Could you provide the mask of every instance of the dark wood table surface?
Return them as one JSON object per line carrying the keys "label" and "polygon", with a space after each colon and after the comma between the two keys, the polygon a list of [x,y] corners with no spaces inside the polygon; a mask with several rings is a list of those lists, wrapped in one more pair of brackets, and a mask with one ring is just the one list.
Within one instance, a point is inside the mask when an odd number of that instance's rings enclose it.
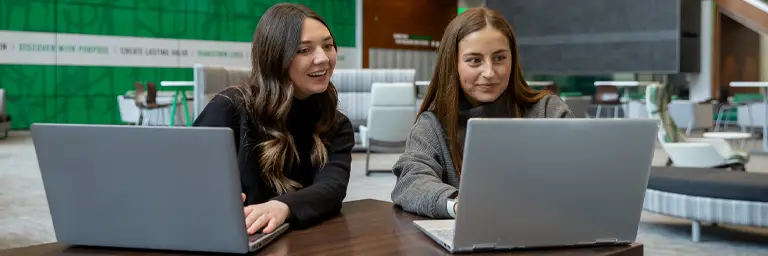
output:
{"label": "dark wood table surface", "polygon": [[[387,202],[368,199],[344,203],[341,215],[311,228],[302,230],[291,230],[254,254],[261,255],[405,255],[450,255],[444,248],[438,245],[414,226],[412,221],[423,218],[407,213]],[[49,243],[0,251],[0,256],[18,255],[29,256],[39,255],[43,256],[54,255],[119,255],[123,256],[152,255],[158,256],[183,255],[212,255],[198,253],[100,248],[72,246],[56,243]],[[492,253],[484,255],[643,255],[643,246],[639,244],[621,246],[576,248],[549,250],[523,250]],[[475,255],[463,253],[459,255]]]}

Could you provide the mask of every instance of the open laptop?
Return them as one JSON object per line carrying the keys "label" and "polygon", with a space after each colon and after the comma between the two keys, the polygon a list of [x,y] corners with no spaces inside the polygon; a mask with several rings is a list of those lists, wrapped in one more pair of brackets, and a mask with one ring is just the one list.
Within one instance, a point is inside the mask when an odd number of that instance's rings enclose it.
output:
{"label": "open laptop", "polygon": [[635,241],[654,151],[658,122],[650,119],[469,119],[463,161],[456,220],[433,220],[413,221],[420,229],[450,252],[463,252],[528,248],[628,244]]}
{"label": "open laptop", "polygon": [[57,240],[62,243],[73,245],[228,253],[246,253],[257,250],[288,230],[288,224],[281,225],[274,233],[249,236],[246,231],[241,193],[241,186],[232,131],[228,128],[186,127],[158,127],[50,124],[33,124],[31,131]]}

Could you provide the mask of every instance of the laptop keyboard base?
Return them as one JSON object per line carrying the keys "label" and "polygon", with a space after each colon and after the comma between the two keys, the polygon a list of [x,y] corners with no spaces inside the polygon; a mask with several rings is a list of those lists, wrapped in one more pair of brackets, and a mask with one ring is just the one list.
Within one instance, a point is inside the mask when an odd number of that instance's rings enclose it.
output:
{"label": "laptop keyboard base", "polygon": [[251,243],[255,242],[259,239],[260,239],[266,235],[267,234],[261,233],[255,233],[257,234],[250,235],[249,238],[249,243]]}
{"label": "laptop keyboard base", "polygon": [[453,229],[437,229],[435,230],[430,230],[430,231],[437,239],[441,240],[441,242],[451,245],[453,241],[454,237],[454,233]]}

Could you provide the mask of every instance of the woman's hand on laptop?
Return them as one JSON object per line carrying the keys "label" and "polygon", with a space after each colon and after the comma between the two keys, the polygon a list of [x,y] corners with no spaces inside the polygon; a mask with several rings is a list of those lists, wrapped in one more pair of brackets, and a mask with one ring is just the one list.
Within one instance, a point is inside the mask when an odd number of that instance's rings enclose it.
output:
{"label": "woman's hand on laptop", "polygon": [[289,209],[286,204],[276,200],[272,200],[265,203],[252,205],[244,207],[245,221],[248,234],[251,235],[260,231],[267,234],[273,232],[278,227],[284,223],[289,213]]}

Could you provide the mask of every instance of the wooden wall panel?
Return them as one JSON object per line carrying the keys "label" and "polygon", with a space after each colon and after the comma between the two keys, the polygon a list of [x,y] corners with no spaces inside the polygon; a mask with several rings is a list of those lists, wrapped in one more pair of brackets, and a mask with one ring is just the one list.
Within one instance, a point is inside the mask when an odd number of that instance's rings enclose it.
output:
{"label": "wooden wall panel", "polygon": [[[722,13],[718,13],[716,21],[715,56],[715,76],[713,80],[716,84],[713,87],[713,95],[719,95],[719,90],[724,87],[728,87],[728,84],[733,81],[760,81],[759,65],[760,51],[760,35],[748,27]],[[737,93],[756,93],[760,90],[756,88],[730,88],[730,94]]]}
{"label": "wooden wall panel", "polygon": [[716,0],[716,3],[720,11],[734,19],[740,23],[756,31],[768,33],[768,15],[763,11],[757,8],[751,4],[743,0]]}
{"label": "wooden wall panel", "polygon": [[458,1],[434,0],[363,0],[363,29],[362,34],[363,60],[363,68],[369,68],[369,48],[428,50],[437,50],[432,46],[400,45],[396,44],[392,34],[400,33],[430,37],[434,41],[440,41],[444,31],[450,21],[458,14]]}

